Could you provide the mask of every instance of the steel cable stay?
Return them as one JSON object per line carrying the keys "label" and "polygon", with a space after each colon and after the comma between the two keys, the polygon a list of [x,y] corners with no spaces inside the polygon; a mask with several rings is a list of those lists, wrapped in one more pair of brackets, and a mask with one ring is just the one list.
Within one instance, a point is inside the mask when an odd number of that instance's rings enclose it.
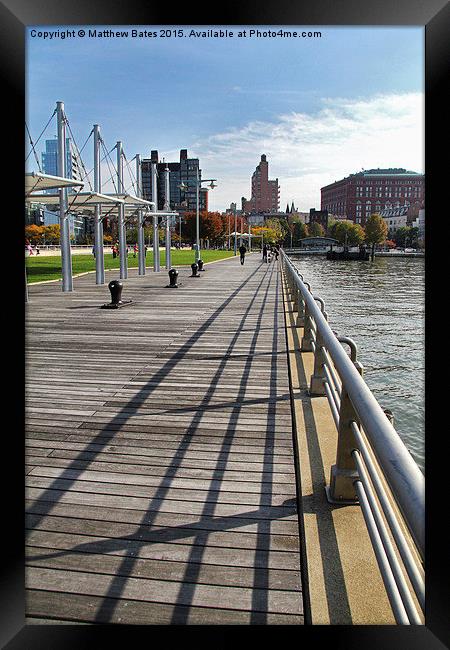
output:
{"label": "steel cable stay", "polygon": [[32,148],[27,157],[25,161],[25,163],[28,159],[29,156],[33,151],[35,158],[40,173],[42,173],[42,171],[37,154],[35,148],[35,146],[32,140],[31,135],[26,122],[25,121],[25,126],[29,137],[30,143]]}
{"label": "steel cable stay", "polygon": [[[50,118],[39,136],[37,140],[33,145],[30,133],[26,121],[25,124],[30,138],[30,142],[32,145],[32,149],[34,152],[36,157],[36,153],[35,148],[39,142],[42,136],[48,127],[53,118],[57,112],[56,108],[52,114]],[[28,155],[25,160],[25,162],[27,161],[32,152],[30,151]],[[39,162],[37,160],[38,164],[39,168],[40,168]]]}
{"label": "steel cable stay", "polygon": [[[80,162],[85,175],[82,179],[83,181],[86,177],[91,191],[93,191],[93,189],[84,164],[82,157],[73,133],[68,119],[66,114],[64,114],[65,122],[67,126],[75,146],[78,158]],[[93,129],[92,129],[87,139],[85,145],[93,133]],[[85,144],[83,147],[84,148]]]}
{"label": "steel cable stay", "polygon": [[[100,138],[100,142],[102,146],[104,152],[106,152],[104,157],[102,161],[106,159],[107,167],[108,165],[108,170],[111,174],[109,178],[104,182],[102,182],[102,187],[111,181],[112,181],[115,192],[115,194],[119,194],[118,193],[117,187],[114,180],[115,176],[117,179],[117,170],[109,154],[116,148],[116,144],[109,152],[106,151],[106,147],[104,142],[102,138]],[[110,161],[115,173],[111,173],[111,169],[109,163]],[[108,160],[109,157],[109,161]]]}
{"label": "steel cable stay", "polygon": [[[100,159],[100,164],[105,160],[108,154],[109,153],[115,149],[115,145],[111,150]],[[88,176],[90,176],[94,170],[94,167],[92,167],[88,173]],[[100,143],[104,144],[103,140],[102,139],[100,135],[99,138]],[[109,182],[110,179],[107,179],[109,180],[105,182]]]}
{"label": "steel cable stay", "polygon": [[[134,190],[134,193],[136,197],[138,194],[137,184],[137,180],[132,172],[130,167],[130,163],[136,158],[136,154],[128,163],[128,161],[126,157],[125,152],[122,151],[122,155],[125,161],[128,171],[131,182],[131,186],[127,187],[124,191],[125,194],[127,194],[130,187],[132,187]],[[136,181],[136,186],[135,184]]]}

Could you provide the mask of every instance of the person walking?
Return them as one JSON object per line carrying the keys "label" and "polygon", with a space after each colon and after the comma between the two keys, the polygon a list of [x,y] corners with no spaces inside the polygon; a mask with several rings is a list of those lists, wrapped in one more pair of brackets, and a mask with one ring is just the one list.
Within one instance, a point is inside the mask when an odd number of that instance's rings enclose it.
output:
{"label": "person walking", "polygon": [[136,255],[137,251],[138,251],[138,247],[137,243],[135,243],[133,249],[134,253],[133,251],[133,256],[135,259]]}
{"label": "person walking", "polygon": [[263,257],[263,261],[267,263],[267,253],[268,251],[267,246],[268,245],[264,244],[262,252]]}
{"label": "person walking", "polygon": [[243,265],[245,261],[245,255],[247,251],[247,249],[245,245],[243,243],[239,248],[240,257],[240,261],[241,265]]}

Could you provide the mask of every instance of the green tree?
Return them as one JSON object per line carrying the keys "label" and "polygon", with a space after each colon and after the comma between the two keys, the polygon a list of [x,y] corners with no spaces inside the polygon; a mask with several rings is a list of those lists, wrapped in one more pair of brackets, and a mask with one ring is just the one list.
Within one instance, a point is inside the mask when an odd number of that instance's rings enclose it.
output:
{"label": "green tree", "polygon": [[309,236],[316,237],[323,237],[325,233],[325,231],[323,227],[320,223],[316,222],[311,222],[308,227],[309,231]]}
{"label": "green tree", "polygon": [[399,228],[394,232],[393,237],[394,241],[396,242],[397,246],[405,247],[409,246],[414,247],[418,247],[419,233],[419,229],[416,227],[412,227],[404,226]]}
{"label": "green tree", "polygon": [[329,232],[331,237],[338,240],[341,244],[351,246],[358,245],[364,241],[365,235],[364,229],[360,225],[348,220],[336,220],[329,228]]}
{"label": "green tree", "polygon": [[371,258],[374,259],[375,244],[380,244],[385,241],[388,233],[388,226],[384,219],[379,214],[375,213],[368,218],[365,227],[365,240],[367,244],[371,245]]}
{"label": "green tree", "polygon": [[286,220],[273,217],[265,220],[264,226],[272,230],[275,234],[275,238],[272,243],[282,242],[289,233],[289,226]]}

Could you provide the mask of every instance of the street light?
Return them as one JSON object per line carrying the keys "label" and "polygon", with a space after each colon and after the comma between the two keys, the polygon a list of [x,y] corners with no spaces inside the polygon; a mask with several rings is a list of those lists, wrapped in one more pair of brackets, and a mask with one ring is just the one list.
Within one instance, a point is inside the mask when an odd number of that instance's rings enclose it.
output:
{"label": "street light", "polygon": [[[217,186],[214,182],[218,179],[199,179],[199,171],[197,166],[196,171],[196,179],[192,181],[196,187],[196,242],[195,263],[200,259],[200,247],[199,224],[199,190],[201,186],[201,183],[207,182],[211,184],[209,186],[212,190]],[[182,191],[186,191],[189,187],[183,182],[178,186]],[[188,183],[189,181],[192,179],[188,179]]]}

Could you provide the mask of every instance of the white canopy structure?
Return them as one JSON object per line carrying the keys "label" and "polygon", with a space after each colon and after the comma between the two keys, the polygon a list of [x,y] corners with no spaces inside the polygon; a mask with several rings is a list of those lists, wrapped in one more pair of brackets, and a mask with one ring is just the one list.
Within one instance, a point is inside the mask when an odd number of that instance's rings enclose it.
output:
{"label": "white canopy structure", "polygon": [[25,174],[25,195],[27,199],[33,192],[51,189],[57,189],[73,187],[77,187],[81,189],[84,185],[83,182],[72,179],[44,174],[40,172],[30,172]]}
{"label": "white canopy structure", "polygon": [[[125,201],[118,197],[94,192],[79,192],[72,195],[68,195],[68,199],[67,210],[71,212],[85,212],[89,213],[95,211],[95,206],[103,204],[109,205],[120,204],[124,205]],[[26,199],[28,203],[37,203],[45,205],[59,205],[60,200],[58,194],[31,194]]]}

